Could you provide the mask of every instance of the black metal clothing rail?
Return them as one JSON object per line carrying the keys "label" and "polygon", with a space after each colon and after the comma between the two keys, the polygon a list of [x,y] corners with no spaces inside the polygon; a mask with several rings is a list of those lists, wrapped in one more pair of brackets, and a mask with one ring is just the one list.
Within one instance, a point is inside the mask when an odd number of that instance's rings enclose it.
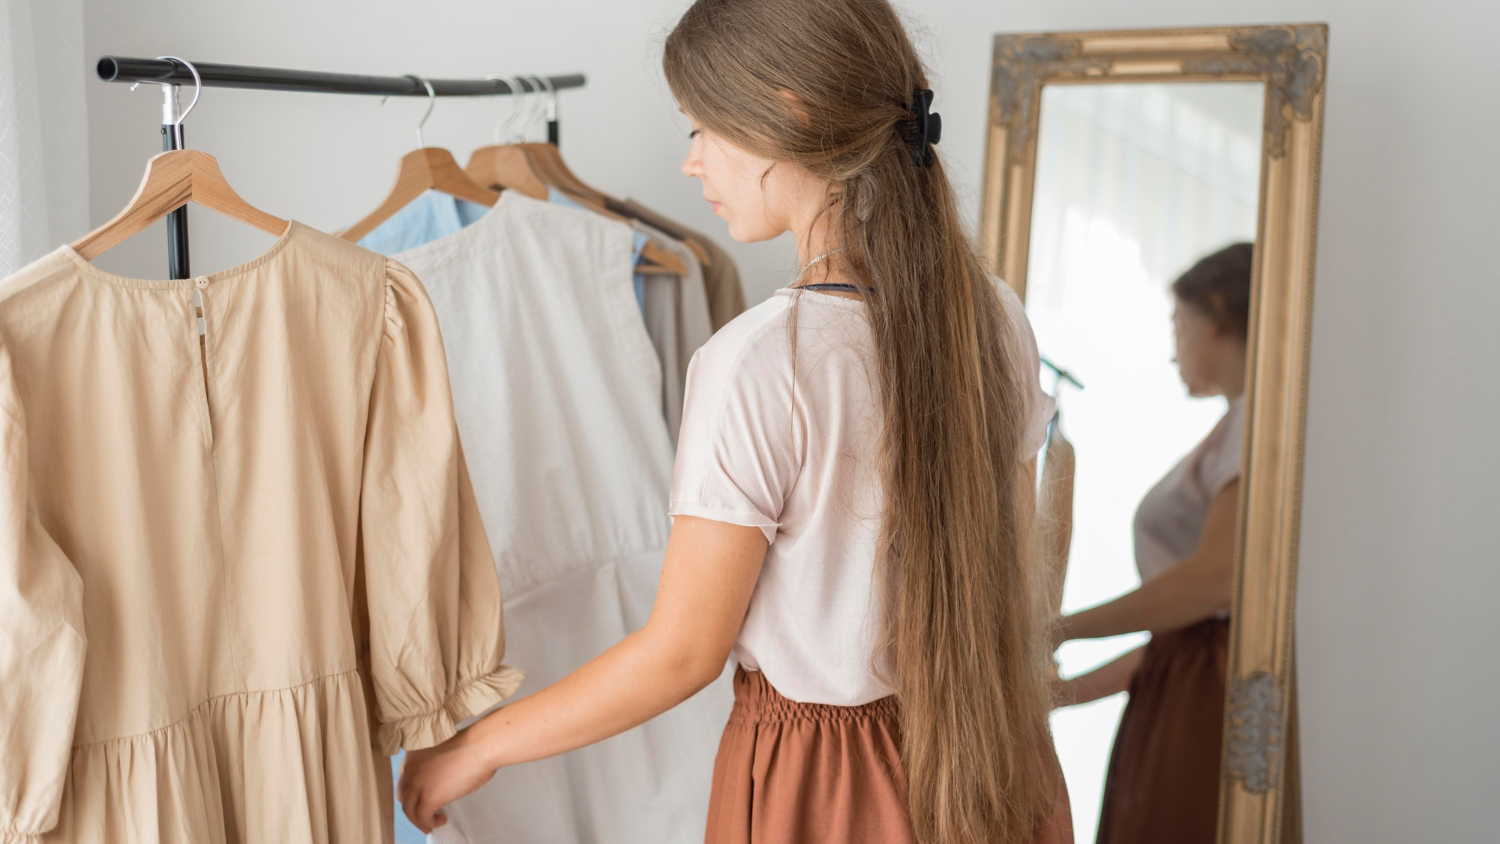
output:
{"label": "black metal clothing rail", "polygon": [[[203,86],[264,90],[396,96],[429,96],[426,88],[414,76],[375,76],[195,62]],[[135,83],[193,85],[195,81],[191,72],[179,62],[159,59],[104,56],[97,63],[98,77],[105,81]],[[428,79],[436,96],[472,96],[505,95],[514,93],[510,82],[503,80],[477,79]],[[582,73],[544,77],[554,90],[582,88],[587,80]],[[522,90],[535,91],[533,78],[522,78]]]}
{"label": "black metal clothing rail", "polygon": [[[377,76],[224,64],[192,62],[198,78],[184,63],[170,59],[106,56],[99,59],[96,69],[101,81],[163,85],[166,99],[162,130],[164,152],[184,148],[183,134],[175,89],[167,86],[196,86],[281,91],[415,97],[490,96],[517,94],[511,81],[499,79],[424,79],[414,76]],[[171,279],[190,278],[186,208],[172,212],[168,218],[168,254]],[[539,84],[534,76],[517,79],[524,93],[582,88],[587,81],[583,73],[543,77],[548,85]],[[559,139],[558,121],[554,110],[548,116],[548,141],[555,145]]]}

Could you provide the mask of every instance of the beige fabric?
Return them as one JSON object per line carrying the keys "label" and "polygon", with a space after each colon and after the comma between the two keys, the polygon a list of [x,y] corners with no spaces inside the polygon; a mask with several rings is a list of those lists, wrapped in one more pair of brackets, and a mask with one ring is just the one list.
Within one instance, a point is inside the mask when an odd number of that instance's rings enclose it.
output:
{"label": "beige fabric", "polygon": [[[377,255],[294,223],[267,253],[250,263],[199,279],[148,282],[105,274],[65,246],[0,283],[0,826],[0,842],[372,842],[384,838],[353,624],[367,613],[378,752],[429,746],[454,734],[454,723],[513,693],[521,674],[500,664],[503,640],[499,587],[459,447],[440,337],[427,294],[408,270]],[[193,313],[195,287],[201,293],[207,334],[202,357]]]}
{"label": "beige fabric", "polygon": [[712,238],[687,228],[628,198],[622,205],[622,210],[648,224],[680,240],[691,241],[703,248],[711,259],[711,265],[703,268],[704,285],[707,295],[713,330],[717,331],[746,310],[746,299],[737,267],[727,252]]}

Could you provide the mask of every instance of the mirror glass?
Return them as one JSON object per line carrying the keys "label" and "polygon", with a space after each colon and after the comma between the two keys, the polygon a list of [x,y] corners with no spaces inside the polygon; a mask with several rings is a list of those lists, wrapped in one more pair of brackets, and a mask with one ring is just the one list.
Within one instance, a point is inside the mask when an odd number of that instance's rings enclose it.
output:
{"label": "mirror glass", "polygon": [[[1232,244],[1254,241],[1258,216],[1264,88],[1260,83],[1166,83],[1048,84],[1042,91],[1025,305],[1044,358],[1073,375],[1075,386],[1044,366],[1043,382],[1059,396],[1056,433],[1072,445],[1071,540],[1060,597],[1063,615],[1113,600],[1141,585],[1140,564],[1156,577],[1162,566],[1138,560],[1137,514],[1146,498],[1225,419],[1230,404],[1223,396],[1191,397],[1175,362],[1172,283],[1199,260]],[[1093,702],[1057,709],[1053,717],[1054,737],[1069,788],[1077,842],[1095,841],[1111,754],[1128,694],[1115,692]],[[1147,643],[1148,633],[1069,641],[1057,653],[1061,678],[1082,676]],[[1058,453],[1049,447],[1043,461]]]}

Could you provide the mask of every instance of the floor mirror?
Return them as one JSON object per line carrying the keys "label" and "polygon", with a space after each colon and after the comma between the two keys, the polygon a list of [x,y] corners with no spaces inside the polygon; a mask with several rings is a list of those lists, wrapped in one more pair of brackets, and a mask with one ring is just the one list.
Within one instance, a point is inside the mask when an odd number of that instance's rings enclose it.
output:
{"label": "floor mirror", "polygon": [[[1203,837],[1227,844],[1300,842],[1293,646],[1300,489],[1328,29],[1322,23],[1275,26],[997,35],[994,45],[979,241],[989,268],[1022,296],[1045,360],[1043,377],[1058,399],[1051,440],[1041,456],[1039,529],[1060,616],[1109,601],[1160,575],[1163,548],[1149,549],[1150,502],[1175,471],[1186,488],[1211,483],[1190,461],[1211,445],[1239,477],[1230,489],[1224,606],[1204,619],[1221,637],[1214,663],[1223,698],[1164,715],[1173,725],[1214,713],[1211,769],[1195,800],[1208,806]],[[1053,728],[1073,806],[1077,841],[1095,841],[1102,824],[1115,831],[1102,840],[1134,842],[1121,825],[1123,792],[1173,786],[1171,755],[1158,753],[1154,770],[1131,769],[1122,715],[1128,705],[1189,706],[1178,702],[1149,704],[1144,670],[1134,670],[1130,691],[1055,710]],[[1184,361],[1183,284],[1235,265],[1248,283],[1242,310],[1243,379],[1219,398],[1193,398]],[[1149,666],[1177,630],[1067,641],[1057,652],[1059,682],[1135,658]],[[1227,305],[1210,293],[1208,310]]]}

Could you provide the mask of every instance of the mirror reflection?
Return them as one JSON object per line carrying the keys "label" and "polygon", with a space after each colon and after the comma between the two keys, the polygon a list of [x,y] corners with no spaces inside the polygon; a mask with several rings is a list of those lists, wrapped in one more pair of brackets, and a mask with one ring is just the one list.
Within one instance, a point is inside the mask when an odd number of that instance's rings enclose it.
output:
{"label": "mirror reflection", "polygon": [[1253,245],[1257,226],[1264,94],[1261,83],[1176,83],[1048,84],[1042,92],[1025,302],[1059,406],[1041,465],[1039,528],[1053,571],[1053,600],[1061,618],[1057,655],[1059,707],[1052,718],[1055,740],[1069,787],[1078,842],[1214,842],[1243,438],[1243,401]]}

